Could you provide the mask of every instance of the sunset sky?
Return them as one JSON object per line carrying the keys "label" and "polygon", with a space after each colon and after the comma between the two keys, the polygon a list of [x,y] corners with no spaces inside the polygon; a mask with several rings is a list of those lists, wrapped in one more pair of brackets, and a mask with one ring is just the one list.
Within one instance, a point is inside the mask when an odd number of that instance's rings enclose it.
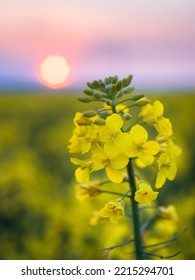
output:
{"label": "sunset sky", "polygon": [[67,89],[72,88],[84,87],[86,82],[112,75],[126,76],[131,73],[134,77],[134,86],[143,89],[172,89],[195,88],[195,0],[189,0],[106,0],[102,1],[96,0],[0,0],[0,90],[25,88],[30,90],[41,85],[39,70],[41,63],[45,57],[52,54],[64,56],[70,65],[70,75],[66,84]]}

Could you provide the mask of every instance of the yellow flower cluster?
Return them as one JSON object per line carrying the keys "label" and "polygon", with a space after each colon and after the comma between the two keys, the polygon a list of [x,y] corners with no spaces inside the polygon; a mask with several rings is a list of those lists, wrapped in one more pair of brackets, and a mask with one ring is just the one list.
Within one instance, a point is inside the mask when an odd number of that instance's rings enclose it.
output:
{"label": "yellow flower cluster", "polygon": [[123,120],[121,116],[117,114],[112,114],[106,118],[104,125],[100,126],[93,123],[93,122],[89,125],[79,125],[77,124],[70,142],[69,148],[70,152],[74,151],[78,151],[83,154],[91,151],[91,157],[88,159],[82,160],[74,158],[70,158],[72,163],[79,166],[75,172],[75,176],[79,184],[80,183],[90,183],[90,178],[89,174],[95,171],[105,169],[107,175],[110,180],[115,183],[121,183],[126,173],[124,169],[128,165],[129,158],[127,153],[130,136],[128,133],[122,132]]}
{"label": "yellow flower cluster", "polygon": [[160,150],[157,158],[156,159],[156,165],[158,169],[158,173],[155,185],[156,188],[161,188],[164,184],[167,178],[172,181],[175,177],[177,172],[177,168],[175,158],[181,154],[181,150],[178,146],[174,144],[173,139],[173,134],[172,125],[169,119],[163,116],[164,112],[164,107],[161,102],[157,100],[153,104],[147,104],[141,108],[140,117],[142,121],[154,127],[158,134],[156,140],[160,145]]}
{"label": "yellow flower cluster", "polygon": [[[118,184],[126,180],[128,181],[127,168],[130,161],[135,161],[137,168],[145,168],[149,166],[155,167],[158,172],[155,184],[155,188],[160,189],[164,184],[166,179],[171,180],[175,178],[177,170],[175,158],[181,153],[181,149],[174,144],[172,125],[169,119],[164,116],[164,108],[162,103],[157,100],[152,104],[142,95],[134,96],[127,100],[135,102],[128,107],[118,100],[124,94],[131,92],[131,88],[125,91],[121,87],[119,83],[113,85],[106,90],[105,83],[97,82],[89,85],[92,89],[84,91],[89,96],[80,98],[81,101],[86,102],[97,100],[105,100],[102,107],[98,111],[92,110],[83,113],[77,112],[74,119],[75,128],[69,143],[68,148],[70,153],[85,155],[82,159],[75,158],[71,158],[71,162],[76,165],[75,176],[78,183],[82,185],[79,196],[81,199],[95,196],[101,193],[99,186],[91,184],[91,174],[95,172],[101,171],[101,176],[106,176],[109,181]],[[100,210],[99,215],[103,218],[109,218],[112,223],[117,223],[119,218],[125,214],[124,205],[125,195],[119,200],[108,202],[103,209]],[[143,180],[139,179],[134,198],[136,202],[143,204],[150,205],[158,197],[158,192],[154,191],[150,184]],[[137,124],[131,125],[127,130],[127,121],[131,121],[132,116],[129,113],[129,107],[134,106],[140,107],[139,118]],[[148,140],[149,136],[148,132],[144,127],[148,125],[155,128],[157,137],[153,140]],[[97,83],[98,92],[95,88]],[[144,126],[139,123],[144,123]],[[101,94],[99,88],[102,90]]]}

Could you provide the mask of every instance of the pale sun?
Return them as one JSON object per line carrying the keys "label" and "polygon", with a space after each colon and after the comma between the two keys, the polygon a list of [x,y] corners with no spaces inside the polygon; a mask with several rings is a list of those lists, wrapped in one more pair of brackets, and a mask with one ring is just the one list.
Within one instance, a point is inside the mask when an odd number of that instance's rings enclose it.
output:
{"label": "pale sun", "polygon": [[41,63],[40,68],[40,77],[42,82],[47,86],[51,88],[60,88],[64,86],[67,82],[70,72],[70,66],[67,61],[63,56],[57,55],[50,55],[44,59]]}

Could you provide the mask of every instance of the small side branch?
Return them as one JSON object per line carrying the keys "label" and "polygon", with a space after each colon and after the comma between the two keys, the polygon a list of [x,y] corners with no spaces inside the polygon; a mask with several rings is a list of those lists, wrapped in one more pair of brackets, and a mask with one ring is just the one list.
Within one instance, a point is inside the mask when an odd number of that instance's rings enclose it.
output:
{"label": "small side branch", "polygon": [[127,240],[119,244],[104,248],[98,248],[98,250],[100,250],[104,251],[105,250],[110,251],[116,248],[124,246],[130,243],[134,242],[134,239],[129,239],[131,240]]}
{"label": "small side branch", "polygon": [[173,236],[171,239],[160,242],[159,243],[151,244],[144,246],[142,247],[145,248],[149,248],[156,247],[164,245],[167,245],[171,243],[181,237],[187,230],[187,229],[186,227],[183,231]]}
{"label": "small side branch", "polygon": [[179,253],[180,254],[181,251],[179,251],[171,255],[165,256],[164,256],[157,254],[149,252],[143,252],[143,254],[150,256],[157,257],[161,259],[168,259],[176,257]]}

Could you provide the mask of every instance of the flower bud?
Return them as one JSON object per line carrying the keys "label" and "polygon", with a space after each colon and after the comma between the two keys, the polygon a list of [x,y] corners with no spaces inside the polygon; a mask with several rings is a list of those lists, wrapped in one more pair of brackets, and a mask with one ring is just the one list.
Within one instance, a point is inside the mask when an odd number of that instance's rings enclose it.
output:
{"label": "flower bud", "polygon": [[101,95],[103,94],[96,92],[94,94],[94,98],[95,96],[98,100],[99,99],[103,96]]}
{"label": "flower bud", "polygon": [[147,124],[152,125],[156,124],[157,122],[155,118],[150,118],[152,119],[147,120]]}
{"label": "flower bud", "polygon": [[110,92],[113,96],[114,95],[117,93],[116,85],[115,84],[111,86],[110,88]]}
{"label": "flower bud", "polygon": [[97,119],[94,121],[94,125],[95,124],[100,126],[105,125],[105,120],[101,118]]}
{"label": "flower bud", "polygon": [[76,120],[76,123],[81,126],[90,126],[92,123],[92,121],[88,119],[83,119],[85,118]]}
{"label": "flower bud", "polygon": [[112,84],[116,84],[118,81],[118,77],[116,76],[114,76],[112,82]]}
{"label": "flower bud", "polygon": [[112,100],[105,98],[104,99],[104,100],[108,106],[112,106],[113,103]]}
{"label": "flower bud", "polygon": [[132,102],[133,101],[136,101],[144,97],[146,95],[142,94],[138,94],[131,97]]}
{"label": "flower bud", "polygon": [[111,113],[107,111],[101,111],[99,114],[100,117],[104,119],[109,116],[111,115]]}
{"label": "flower bud", "polygon": [[100,86],[99,82],[96,80],[95,80],[92,82],[92,86],[95,88],[93,89],[98,89]]}
{"label": "flower bud", "polygon": [[89,97],[85,96],[82,96],[77,99],[80,101],[86,103],[90,102],[93,100]]}
{"label": "flower bud", "polygon": [[132,80],[133,76],[131,75],[127,76],[129,77],[123,79],[122,81],[123,85],[123,87],[125,87],[129,86]]}
{"label": "flower bud", "polygon": [[87,81],[87,86],[91,89],[95,89],[92,83],[88,82]]}
{"label": "flower bud", "polygon": [[96,116],[96,114],[97,114],[95,110],[91,110],[83,112],[83,116],[88,118]]}
{"label": "flower bud", "polygon": [[126,120],[130,120],[132,117],[133,116],[129,113],[125,113],[123,116],[124,119]]}
{"label": "flower bud", "polygon": [[106,110],[103,110],[102,108],[98,110],[97,109],[97,114],[101,116],[102,118],[103,116],[103,120],[105,116],[106,117],[112,114],[110,113],[112,112],[110,112]]}
{"label": "flower bud", "polygon": [[85,92],[85,94],[90,96],[93,95],[94,91],[91,89],[87,89],[83,91],[84,94]]}
{"label": "flower bud", "polygon": [[108,77],[106,78],[105,79],[105,84],[111,84],[113,80],[113,78],[112,77]]}
{"label": "flower bud", "polygon": [[105,85],[103,81],[101,80],[98,81],[101,88],[104,89],[105,89]]}
{"label": "flower bud", "polygon": [[127,88],[124,92],[125,94],[129,94],[133,92],[135,88],[134,87],[131,87]]}
{"label": "flower bud", "polygon": [[149,99],[146,99],[139,101],[135,103],[136,106],[141,107],[147,105],[148,103],[152,103],[151,102]]}
{"label": "flower bud", "polygon": [[121,81],[118,81],[116,85],[116,90],[118,91],[122,89],[122,85],[123,86]]}

